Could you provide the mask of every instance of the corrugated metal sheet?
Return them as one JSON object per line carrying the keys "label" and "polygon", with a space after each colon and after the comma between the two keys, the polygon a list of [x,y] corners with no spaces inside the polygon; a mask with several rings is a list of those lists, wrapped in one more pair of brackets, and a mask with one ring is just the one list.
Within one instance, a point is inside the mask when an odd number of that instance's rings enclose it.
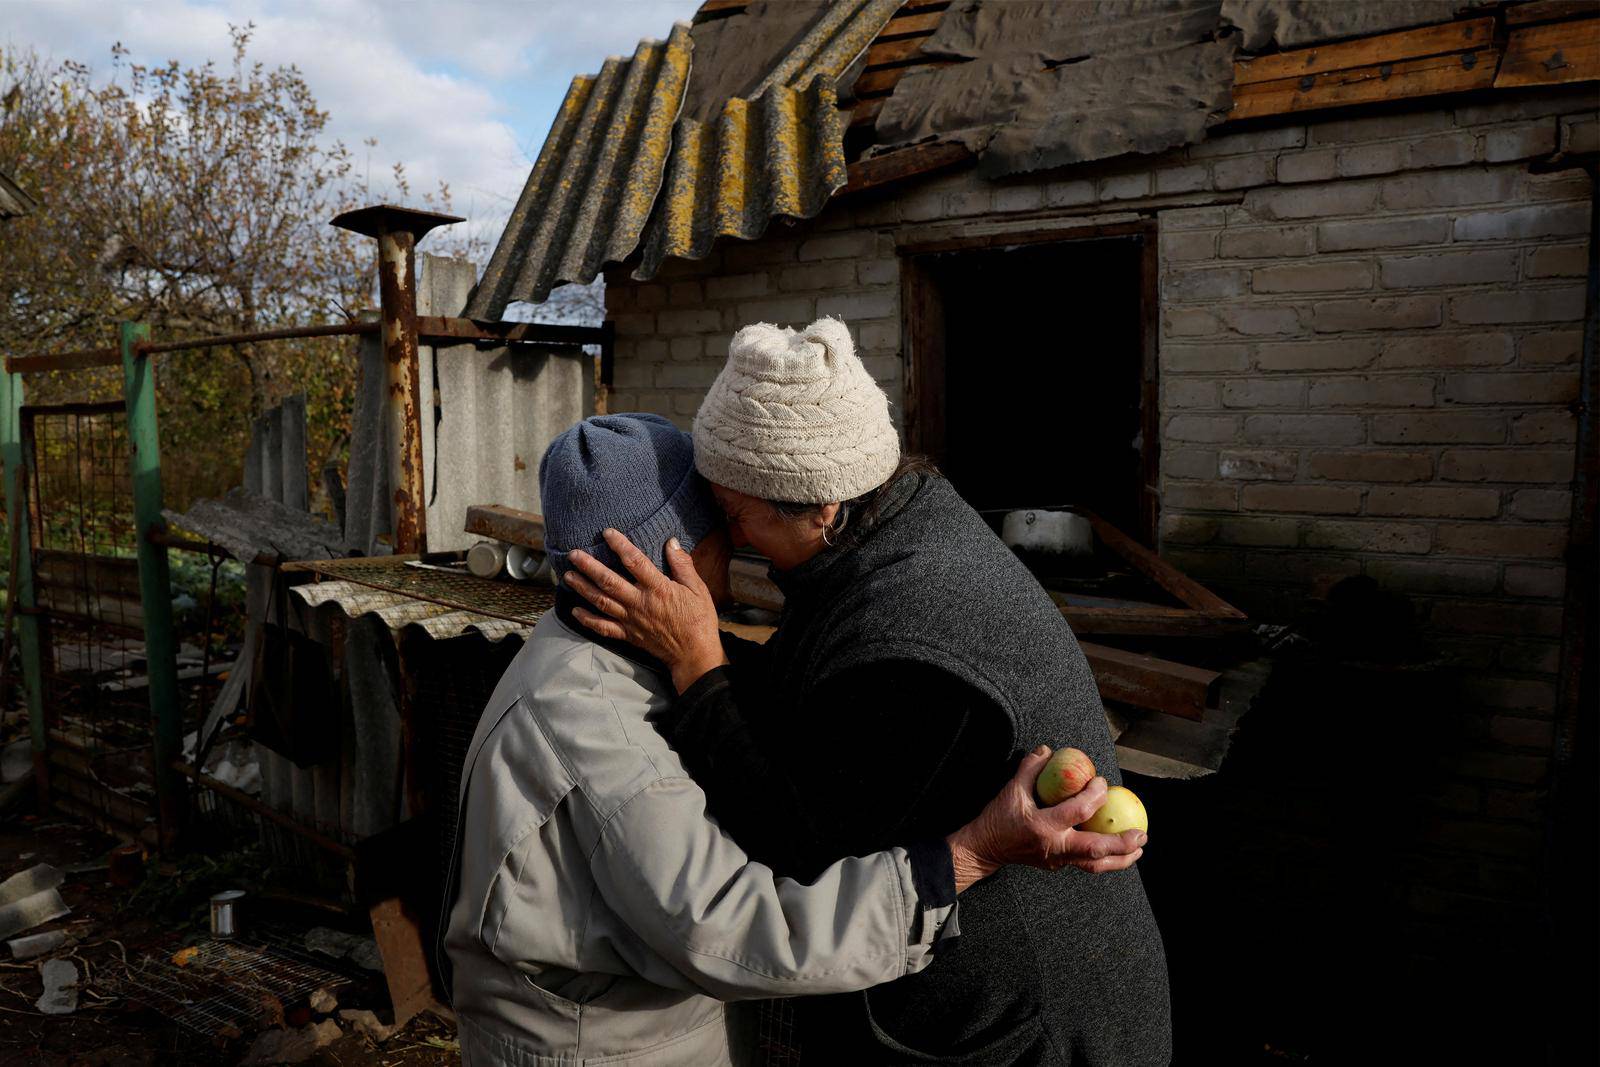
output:
{"label": "corrugated metal sheet", "polygon": [[[575,79],[512,218],[467,309],[468,318],[497,319],[512,300],[541,301],[557,283],[591,281],[605,263],[622,261],[643,243],[638,279],[652,278],[667,257],[704,258],[718,236],[758,238],[774,217],[810,218],[847,179],[841,116],[837,113],[835,82],[878,35],[902,0],[839,0],[816,11],[799,35],[773,48],[774,59],[753,86],[707,110],[716,118],[678,117],[689,83],[733,84],[716,71],[689,71],[690,30],[680,23],[667,43],[645,42],[631,61],[611,60],[597,76]],[[772,47],[774,34],[789,36],[795,10],[759,3],[706,31],[749,35],[752,47]],[[662,128],[661,118],[676,117],[675,128]]]}
{"label": "corrugated metal sheet", "polygon": [[621,260],[637,246],[661,181],[689,74],[692,45],[688,23],[677,23],[667,41],[642,41],[632,59],[610,58],[598,74],[575,77],[475,295],[466,309],[467,318],[497,320],[511,301],[542,301],[557,284],[592,281],[604,262]]}

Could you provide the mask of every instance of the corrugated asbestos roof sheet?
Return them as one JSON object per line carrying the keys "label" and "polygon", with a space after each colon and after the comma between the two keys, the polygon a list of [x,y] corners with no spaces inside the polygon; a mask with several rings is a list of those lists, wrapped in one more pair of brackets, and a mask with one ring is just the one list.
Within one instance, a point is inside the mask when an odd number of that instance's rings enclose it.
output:
{"label": "corrugated asbestos roof sheet", "polygon": [[[714,125],[686,116],[679,120],[665,186],[646,233],[642,262],[633,277],[644,281],[654,276],[666,258],[704,259],[718,237],[759,238],[774,217],[811,218],[848,179],[843,143],[844,121],[837,107],[836,81],[875,38],[901,4],[901,0],[838,0],[786,51],[747,96],[729,98]],[[740,17],[759,20],[763,13],[753,9]]]}
{"label": "corrugated asbestos roof sheet", "polygon": [[[773,217],[813,217],[847,178],[841,117],[837,111],[835,83],[899,8],[901,0],[838,0],[826,6],[744,95],[727,98],[714,122],[678,115],[691,74],[689,27],[679,24],[666,45],[645,41],[631,61],[610,60],[598,76],[575,79],[517,206],[466,313],[473,319],[498,319],[510,301],[542,301],[558,283],[591,281],[604,263],[622,261],[643,243],[644,253],[635,278],[650,279],[667,257],[704,258],[718,236],[759,237]],[[757,33],[764,5],[754,4],[738,17]]]}
{"label": "corrugated asbestos roof sheet", "polygon": [[603,263],[622,259],[636,247],[656,195],[671,146],[672,126],[679,112],[690,69],[691,43],[688,23],[678,23],[667,41],[642,41],[632,59],[610,58],[598,74],[575,77],[520,197],[465,314],[473,319],[498,320],[510,301],[543,301],[553,287],[566,282],[593,280]]}
{"label": "corrugated asbestos roof sheet", "polygon": [[352,619],[368,613],[377,615],[389,629],[397,631],[411,625],[419,626],[435,639],[448,639],[474,629],[492,642],[508,636],[527,637],[532,631],[532,626],[462,610],[347,581],[332,580],[309,583],[293,587],[293,592],[309,605],[315,607],[332,603]]}

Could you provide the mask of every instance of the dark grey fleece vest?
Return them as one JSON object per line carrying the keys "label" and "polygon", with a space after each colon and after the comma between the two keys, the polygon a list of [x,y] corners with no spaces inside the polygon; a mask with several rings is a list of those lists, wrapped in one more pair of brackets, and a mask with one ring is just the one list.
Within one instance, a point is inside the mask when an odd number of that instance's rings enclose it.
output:
{"label": "dark grey fleece vest", "polygon": [[[1160,1065],[1171,1059],[1170,1005],[1163,944],[1136,870],[1094,877],[1070,868],[1056,873],[1012,866],[960,896],[960,938],[926,971],[864,993],[832,998],[803,1012],[806,1062],[901,1063]],[[879,518],[858,542],[816,557],[780,579],[788,599],[782,624],[769,647],[775,691],[802,707],[808,691],[838,671],[889,661],[912,661],[947,672],[982,694],[989,711],[1009,721],[1015,744],[1006,767],[972,767],[972,773],[1003,782],[1022,753],[1041,743],[1084,749],[1112,785],[1121,781],[1093,674],[1062,615],[1028,570],[941,477],[910,474],[894,485]],[[932,1029],[944,1035],[936,1049],[919,1038]],[[964,1021],[952,1036],[950,1018]]]}

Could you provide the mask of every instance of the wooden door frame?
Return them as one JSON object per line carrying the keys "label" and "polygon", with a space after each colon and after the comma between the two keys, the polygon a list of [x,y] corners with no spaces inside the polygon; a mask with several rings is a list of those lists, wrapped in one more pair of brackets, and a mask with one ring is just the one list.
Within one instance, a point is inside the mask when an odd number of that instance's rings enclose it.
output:
{"label": "wooden door frame", "polygon": [[1141,442],[1141,485],[1137,530],[1131,531],[1138,541],[1151,548],[1156,547],[1159,519],[1160,420],[1159,401],[1159,273],[1158,224],[1154,218],[1121,223],[1087,226],[1074,229],[995,234],[900,244],[896,249],[901,261],[902,297],[902,336],[906,339],[904,414],[907,448],[941,463],[946,459],[944,310],[926,258],[947,253],[973,252],[1006,247],[1124,238],[1134,238],[1140,244]]}

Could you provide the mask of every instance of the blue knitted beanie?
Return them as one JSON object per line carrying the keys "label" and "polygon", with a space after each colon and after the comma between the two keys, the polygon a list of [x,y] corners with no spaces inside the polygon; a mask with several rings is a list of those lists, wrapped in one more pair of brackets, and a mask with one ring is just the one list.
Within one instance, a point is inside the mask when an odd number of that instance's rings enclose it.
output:
{"label": "blue knitted beanie", "polygon": [[602,538],[607,526],[623,532],[644,554],[665,571],[665,544],[674,536],[687,552],[723,518],[707,483],[695,470],[692,437],[658,415],[638,413],[594,416],[577,423],[556,437],[544,454],[539,469],[541,505],[545,526],[545,547],[556,574],[563,575],[572,567],[567,558],[571,550],[582,549],[628,578],[626,570]]}

